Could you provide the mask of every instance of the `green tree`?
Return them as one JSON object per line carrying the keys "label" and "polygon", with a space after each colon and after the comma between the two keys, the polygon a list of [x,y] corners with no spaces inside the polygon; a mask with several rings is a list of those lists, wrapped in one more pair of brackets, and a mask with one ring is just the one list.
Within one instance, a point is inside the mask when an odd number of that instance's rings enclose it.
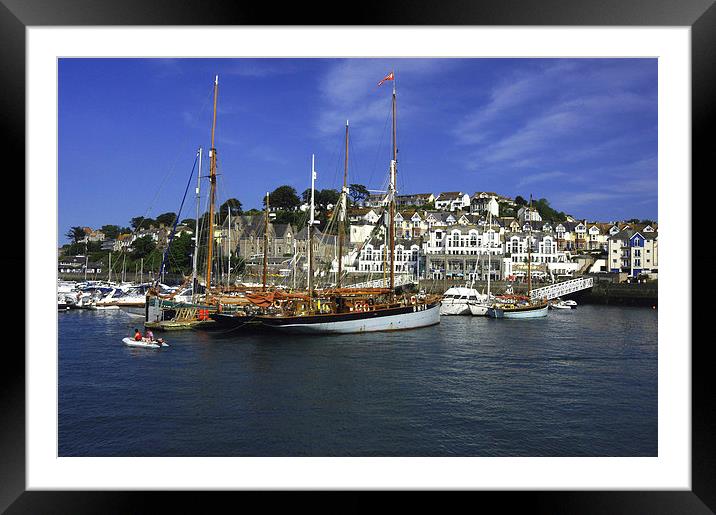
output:
{"label": "green tree", "polygon": [[154,220],[150,218],[146,218],[142,216],[138,216],[131,219],[130,224],[133,230],[137,231],[140,227],[143,228],[147,228],[151,225],[155,224]]}
{"label": "green tree", "polygon": [[184,233],[179,236],[175,236],[168,252],[166,270],[173,273],[184,273],[191,269],[192,264],[191,255],[194,249],[194,247],[191,236],[186,233]]}
{"label": "green tree", "polygon": [[533,208],[537,210],[541,217],[543,221],[548,221],[553,223],[560,222],[565,220],[566,216],[563,212],[559,212],[554,209],[549,205],[549,200],[542,198],[533,202]]}
{"label": "green tree", "polygon": [[310,203],[311,191],[309,187],[302,192],[301,197],[303,204],[307,204]]}
{"label": "green tree", "polygon": [[188,218],[180,221],[181,224],[186,226],[190,228],[194,232],[196,227],[196,220],[192,218]]}
{"label": "green tree", "polygon": [[173,212],[167,212],[157,216],[156,221],[159,224],[163,224],[168,227],[173,225],[177,215]]}
{"label": "green tree", "polygon": [[[301,205],[301,201],[294,187],[287,185],[281,185],[270,193],[269,200],[271,208],[287,210],[295,210]],[[266,203],[266,199],[264,196],[262,204],[265,208]]]}
{"label": "green tree", "polygon": [[340,198],[340,194],[337,190],[331,189],[323,189],[316,192],[314,196],[315,198],[315,204],[323,211],[327,210],[329,205],[335,206]]}
{"label": "green tree", "polygon": [[364,185],[360,184],[349,184],[349,197],[354,203],[359,204],[363,202],[367,199],[370,194],[368,190]]}
{"label": "green tree", "polygon": [[83,228],[79,226],[74,226],[69,229],[65,236],[74,243],[77,243],[86,236]]}
{"label": "green tree", "polygon": [[137,239],[132,243],[133,252],[132,253],[135,259],[145,258],[151,254],[156,248],[156,244],[154,240],[149,236],[145,236]]}
{"label": "green tree", "polygon": [[278,224],[291,224],[294,228],[302,226],[306,223],[307,217],[306,213],[299,211],[277,211],[275,217],[271,222]]}
{"label": "green tree", "polygon": [[104,234],[106,238],[112,239],[116,239],[120,232],[120,227],[116,225],[102,225],[101,230]]}
{"label": "green tree", "polygon": [[528,202],[521,196],[519,195],[515,197],[515,203],[519,206],[526,206]]}
{"label": "green tree", "polygon": [[220,206],[219,211],[219,218],[223,223],[223,220],[227,218],[230,209],[232,217],[242,214],[242,204],[239,200],[234,198],[230,198]]}

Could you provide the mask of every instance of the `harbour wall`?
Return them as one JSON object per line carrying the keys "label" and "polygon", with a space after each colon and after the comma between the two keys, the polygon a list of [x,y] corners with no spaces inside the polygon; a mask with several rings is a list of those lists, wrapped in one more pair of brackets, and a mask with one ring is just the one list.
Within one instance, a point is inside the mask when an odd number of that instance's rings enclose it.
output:
{"label": "harbour wall", "polygon": [[[576,292],[565,297],[574,299],[581,304],[621,305],[650,307],[658,305],[658,281],[652,281],[645,283],[616,283],[596,281],[593,288]],[[428,293],[441,294],[445,292],[447,288],[454,286],[466,286],[466,280],[420,279],[419,288],[424,290]],[[491,281],[491,291],[497,294],[502,293],[510,286],[515,294],[526,293],[527,289],[526,283],[521,282]],[[83,281],[83,274],[58,274],[61,280]],[[479,291],[487,291],[487,281],[475,281],[472,286]],[[166,284],[177,284],[182,282],[181,276],[170,276],[165,277]],[[133,273],[127,273],[125,277],[129,281],[140,280],[139,275],[135,278]],[[534,281],[532,287],[536,288],[547,285],[552,283]],[[143,279],[147,281],[153,278],[145,272]],[[94,274],[88,274],[88,279],[95,279]],[[107,279],[106,273],[97,279]],[[120,279],[122,274],[118,277],[113,273],[113,279]],[[367,276],[359,280],[368,280]],[[357,279],[351,276],[351,282]],[[370,279],[376,279],[372,275]]]}
{"label": "harbour wall", "polygon": [[577,292],[568,297],[576,299],[579,303],[587,304],[618,305],[654,307],[658,306],[658,281],[643,283],[620,283],[616,284],[595,282],[593,288]]}
{"label": "harbour wall", "polygon": [[[595,281],[594,286],[589,289],[580,291],[563,297],[573,299],[582,304],[618,305],[651,307],[658,306],[658,281],[643,283],[612,283]],[[420,288],[429,293],[443,294],[449,286],[465,286],[465,281],[451,281],[427,279],[420,281]],[[527,283],[511,283],[504,281],[491,281],[491,291],[497,294],[503,293],[510,284],[515,294],[527,293]],[[475,281],[473,287],[481,292],[487,290],[487,281]],[[546,282],[542,283],[534,281],[532,287],[538,288],[552,283]]]}

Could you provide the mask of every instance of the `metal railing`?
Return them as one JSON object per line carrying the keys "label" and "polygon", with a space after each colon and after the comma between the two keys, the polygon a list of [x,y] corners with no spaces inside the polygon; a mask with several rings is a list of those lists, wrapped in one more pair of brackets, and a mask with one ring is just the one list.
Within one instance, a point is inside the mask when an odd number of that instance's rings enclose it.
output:
{"label": "metal railing", "polygon": [[[353,285],[346,285],[346,287],[357,288],[379,288],[383,287],[387,283],[387,279],[380,278],[375,280],[352,284]],[[399,286],[408,284],[415,283],[414,276],[410,274],[396,274],[394,277],[394,282],[395,286]]]}
{"label": "metal railing", "polygon": [[532,290],[530,294],[531,299],[546,299],[548,300],[560,297],[578,291],[593,287],[593,277],[580,277],[580,278],[569,280],[543,287]]}

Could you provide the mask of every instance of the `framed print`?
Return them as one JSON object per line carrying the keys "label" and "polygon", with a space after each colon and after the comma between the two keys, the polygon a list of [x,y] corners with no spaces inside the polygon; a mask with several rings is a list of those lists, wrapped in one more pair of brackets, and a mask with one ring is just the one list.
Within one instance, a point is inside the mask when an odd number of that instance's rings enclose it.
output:
{"label": "framed print", "polygon": [[[233,4],[214,9],[191,3],[176,7],[104,2],[5,2],[1,5],[3,98],[8,150],[25,172],[7,191],[25,191],[25,252],[8,253],[7,267],[24,266],[25,348],[8,344],[3,365],[1,506],[9,513],[139,511],[150,498],[197,506],[213,491],[351,490],[349,505],[368,504],[376,490],[433,491],[465,491],[541,512],[708,513],[716,509],[708,346],[695,344],[692,322],[705,308],[692,298],[692,170],[713,168],[714,152],[707,135],[714,111],[716,9],[711,1],[598,3],[553,1],[403,6],[389,2],[357,5],[349,26],[334,19],[315,20],[297,7],[275,9]],[[457,317],[463,293],[469,310],[484,305],[486,318]],[[601,294],[615,306],[585,307]],[[492,246],[493,226],[500,251],[460,251]],[[560,185],[544,194],[529,195],[547,183]],[[83,285],[58,293],[68,278]],[[639,300],[618,294],[639,287]],[[579,214],[591,202],[609,206]],[[191,501],[180,490],[202,491]]]}

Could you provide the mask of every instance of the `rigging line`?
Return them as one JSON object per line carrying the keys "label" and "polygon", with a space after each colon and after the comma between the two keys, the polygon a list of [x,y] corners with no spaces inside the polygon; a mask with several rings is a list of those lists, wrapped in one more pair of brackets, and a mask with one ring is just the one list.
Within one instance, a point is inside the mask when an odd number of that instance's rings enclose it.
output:
{"label": "rigging line", "polygon": [[366,186],[367,188],[371,184],[374,173],[376,169],[378,158],[381,153],[385,136],[387,125],[391,115],[392,111],[393,110],[389,110],[385,120],[383,129],[381,132],[381,136],[377,152],[376,153],[373,165],[368,182]]}
{"label": "rigging line", "polygon": [[346,182],[356,184],[360,184],[360,175],[358,172],[358,168],[355,149],[353,143],[352,139],[349,139],[349,172],[348,176],[349,180]]}
{"label": "rigging line", "polygon": [[[170,167],[169,170],[161,182],[159,187],[156,192],[154,197],[150,203],[149,207],[144,214],[144,218],[146,219],[154,205],[165,183],[173,173],[175,169],[181,153],[180,151],[176,156],[174,161]],[[213,92],[213,83],[209,95],[205,98],[204,103],[198,112],[198,118],[206,109]],[[183,139],[178,148],[182,148],[186,145],[189,135],[185,134]],[[144,221],[138,226],[137,230],[140,228]]]}
{"label": "rigging line", "polygon": [[[183,154],[179,151],[176,155],[174,160],[161,182],[152,200],[142,216],[143,219],[138,226],[134,229],[130,235],[130,240],[137,234],[142,227],[158,198],[160,193],[168,179],[173,175],[180,156]],[[207,108],[209,100],[213,93],[213,85],[210,92],[205,99],[203,105],[198,111],[198,116],[200,116]],[[185,146],[188,139],[188,135],[187,133],[178,148],[182,148]],[[122,247],[118,257],[122,257],[127,251],[128,247]],[[114,265],[110,268],[114,271]]]}
{"label": "rigging line", "polygon": [[167,256],[175,235],[176,229],[187,194],[191,183],[198,159],[198,154],[195,158],[186,188],[180,206],[179,210],[176,216],[170,237],[162,258],[162,263],[160,267],[159,278],[165,270]]}

